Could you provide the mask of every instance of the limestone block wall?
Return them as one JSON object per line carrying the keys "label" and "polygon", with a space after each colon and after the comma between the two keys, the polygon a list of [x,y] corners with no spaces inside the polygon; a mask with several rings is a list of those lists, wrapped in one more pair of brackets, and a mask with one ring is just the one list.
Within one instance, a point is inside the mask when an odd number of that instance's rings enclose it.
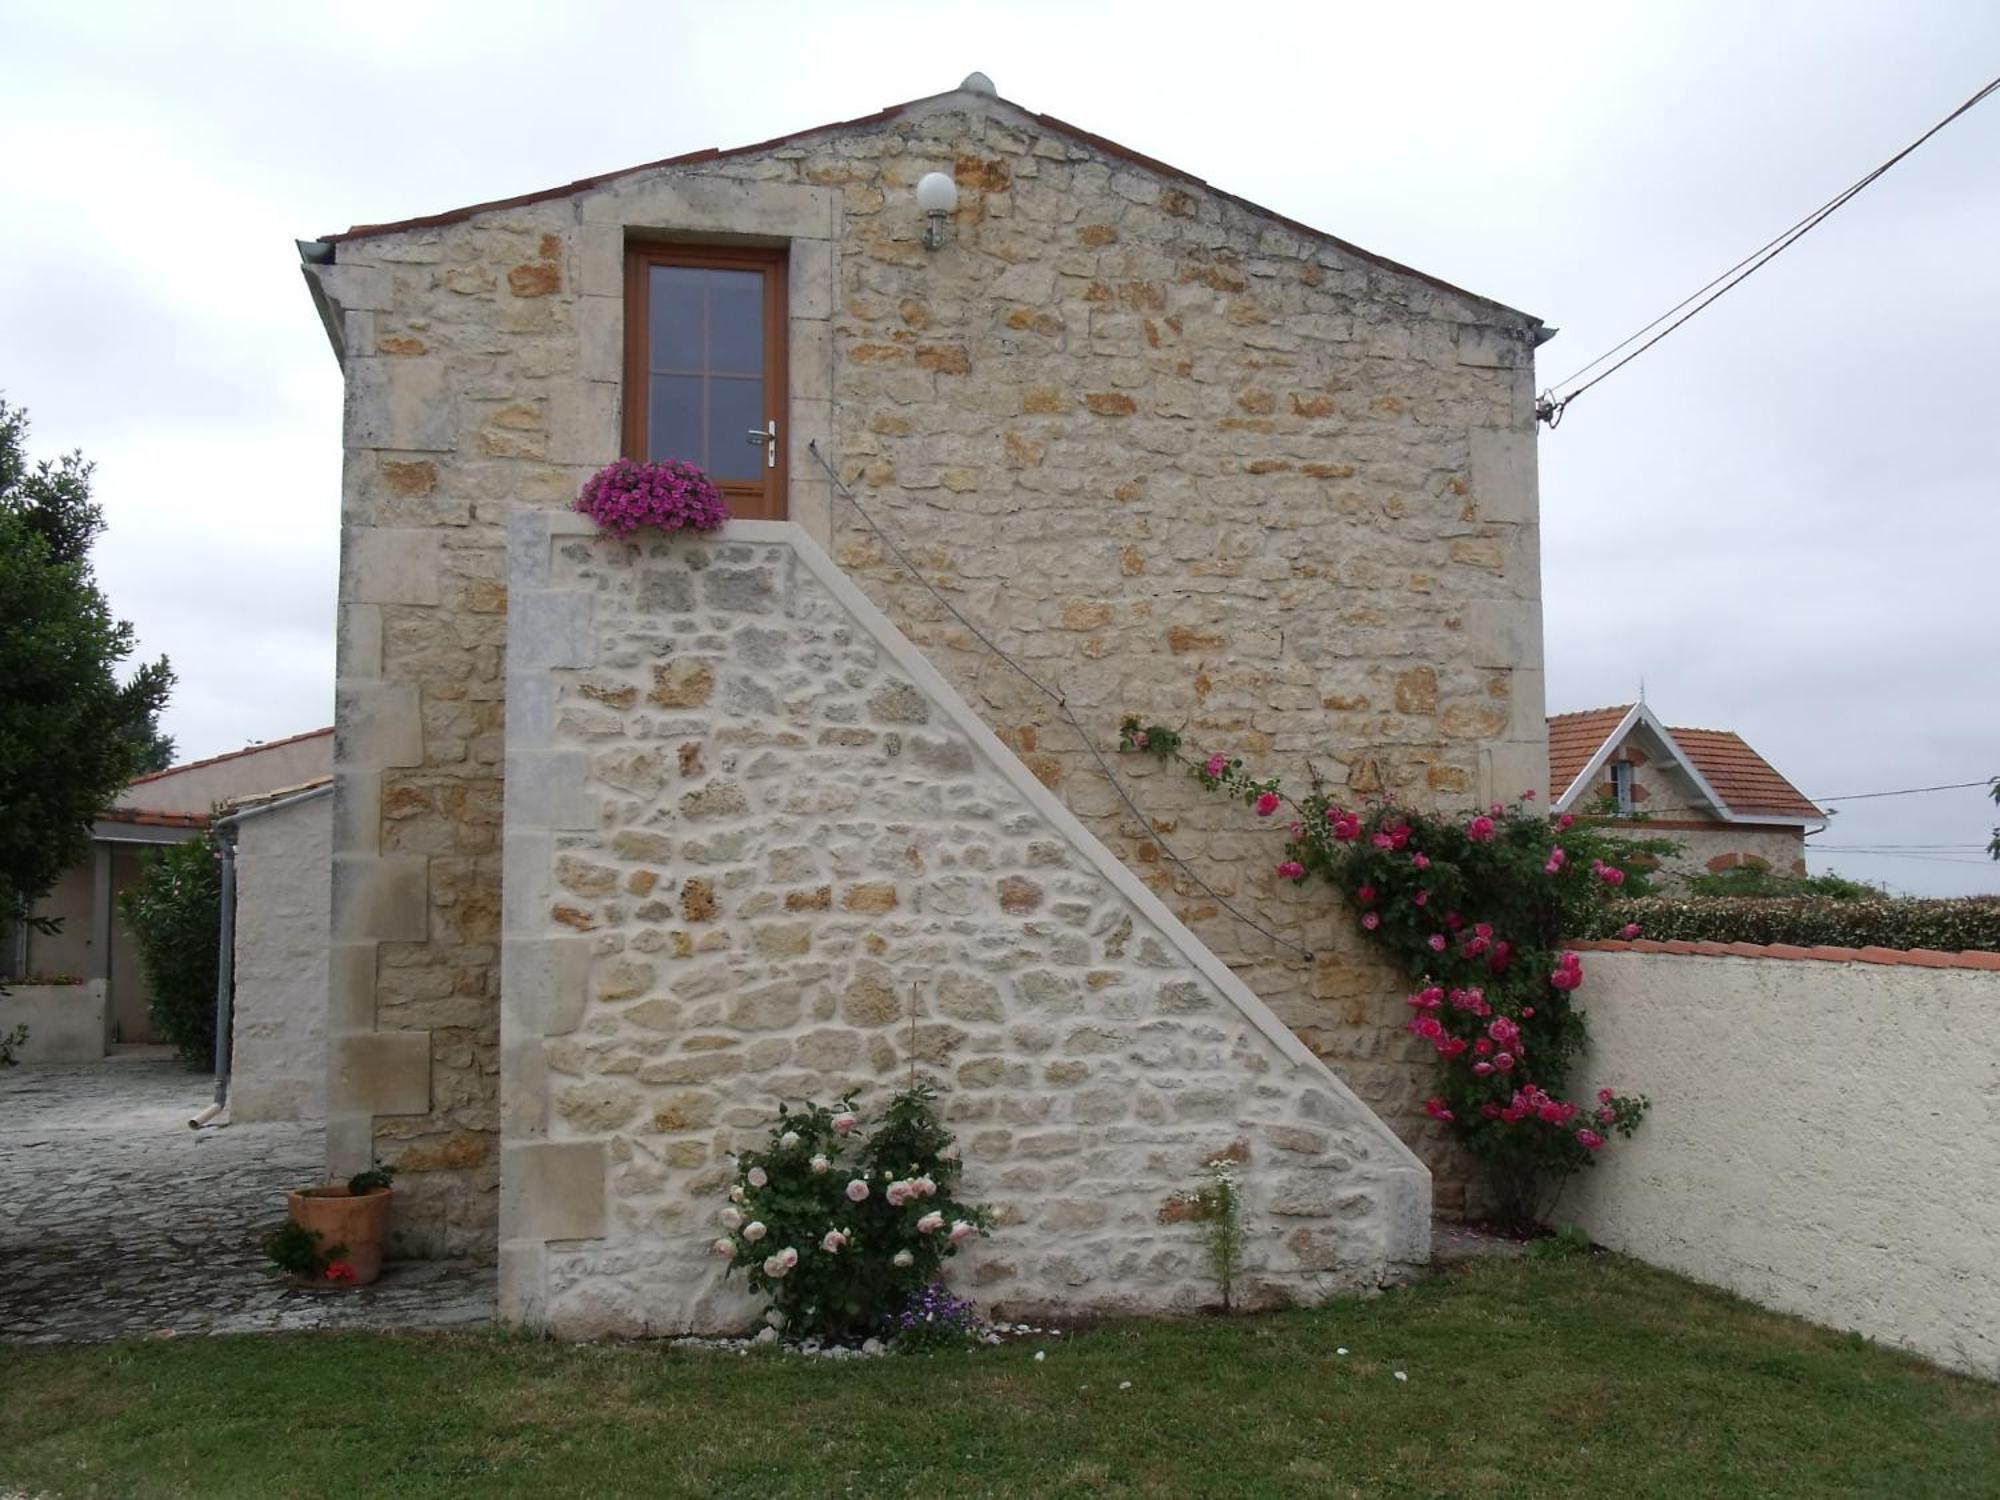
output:
{"label": "limestone block wall", "polygon": [[231,1072],[228,1098],[231,1120],[237,1123],[282,1120],[317,1122],[323,1117],[326,1075],[326,994],[331,865],[332,797],[326,793],[242,814],[236,823],[236,897]]}
{"label": "limestone block wall", "polygon": [[1000,1229],[958,1273],[982,1301],[1012,1310],[1162,1308],[1213,1300],[1197,1231],[1160,1213],[1222,1151],[1243,1159],[1253,1299],[1298,1302],[1396,1277],[1428,1257],[1429,1175],[1408,1148],[1086,831],[796,525],[737,522],[714,540],[600,540],[581,517],[518,513],[511,555],[503,988],[501,1271],[505,1315],[574,1334],[740,1327],[751,1307],[709,1251],[736,1147],[760,1140],[780,1101],[881,1096],[913,1074],[936,1081],[965,1152],[967,1190],[997,1207]]}
{"label": "limestone block wall", "polygon": [[1836,1328],[1851,1329],[1953,1366],[2000,1379],[2000,1198],[1982,1187],[2000,1180],[2000,955],[1899,954],[1884,950],[1810,950],[1643,943],[1582,946],[1589,980],[1578,993],[1590,1028],[1590,1049],[1575,1078],[1579,1097],[1603,1083],[1649,1095],[1654,1106],[1644,1126],[1568,1189],[1561,1213],[1613,1248]]}
{"label": "limestone block wall", "polygon": [[[1107,740],[1124,710],[1186,720],[1195,738],[1297,772],[1309,756],[1338,786],[1447,805],[1546,788],[1530,318],[1278,219],[1191,178],[991,97],[956,93],[739,153],[700,156],[442,220],[338,237],[307,270],[346,372],[329,1150],[339,1171],[379,1153],[404,1164],[398,1229],[405,1249],[490,1254],[494,1211],[506,514],[516,504],[560,510],[620,446],[623,252],[629,238],[744,238],[785,245],[789,259],[789,507],[1010,747],[1316,1050],[1442,1169],[1440,1207],[1461,1207],[1464,1178],[1421,1109],[1433,1064],[1402,1030],[1399,979],[1318,901],[1274,888],[1270,842],[1178,778],[1134,768],[1163,832],[1231,898],[1261,911],[1314,962],[1235,924],[1174,872],[1047,711],[917,589],[838,501],[806,446],[813,440],[908,545],[929,579],[1052,677]],[[912,185],[931,169],[954,174],[962,197],[944,250],[924,251]]]}

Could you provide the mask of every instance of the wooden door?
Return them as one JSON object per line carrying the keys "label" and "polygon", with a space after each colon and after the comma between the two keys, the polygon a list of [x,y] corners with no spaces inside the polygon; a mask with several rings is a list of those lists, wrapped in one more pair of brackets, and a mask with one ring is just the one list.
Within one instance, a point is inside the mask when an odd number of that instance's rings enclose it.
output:
{"label": "wooden door", "polygon": [[720,488],[734,517],[786,519],[786,259],[782,249],[699,245],[636,244],[627,249],[625,453],[636,460],[685,459],[701,467]]}

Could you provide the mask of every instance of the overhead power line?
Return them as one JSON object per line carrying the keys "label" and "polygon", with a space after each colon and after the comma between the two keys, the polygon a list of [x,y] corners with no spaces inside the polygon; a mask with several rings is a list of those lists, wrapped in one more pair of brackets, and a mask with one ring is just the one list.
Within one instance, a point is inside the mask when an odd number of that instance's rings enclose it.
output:
{"label": "overhead power line", "polygon": [[1964,783],[1949,784],[1831,797],[1816,797],[1812,799],[1816,804],[1895,797],[1990,786],[1996,778],[1988,777]]}
{"label": "overhead power line", "polygon": [[[1675,331],[1787,249],[1943,129],[2000,89],[2000,77],[1996,77],[1904,148],[1831,199],[1594,360],[1544,392],[1537,402],[1537,417],[1552,428],[1559,424],[1566,409],[1575,399]],[[1597,368],[1627,350],[1605,369]],[[1557,396],[1555,391],[1572,386],[1565,395]],[[1574,384],[1593,371],[1598,372],[1580,384]]]}

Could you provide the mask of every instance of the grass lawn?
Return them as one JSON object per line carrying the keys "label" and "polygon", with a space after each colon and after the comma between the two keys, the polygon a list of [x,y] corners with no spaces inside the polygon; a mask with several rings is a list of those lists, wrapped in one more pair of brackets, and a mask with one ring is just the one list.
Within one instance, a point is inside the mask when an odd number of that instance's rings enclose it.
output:
{"label": "grass lawn", "polygon": [[1033,1340],[975,1353],[843,1363],[620,1346],[568,1347],[500,1333],[409,1335],[309,1334],[0,1351],[0,1485],[57,1497],[614,1496],[1162,1495],[1768,1497],[2000,1495],[2000,1389],[1777,1315],[1616,1258],[1488,1263],[1381,1297],[1248,1320],[1114,1325],[1071,1340]]}

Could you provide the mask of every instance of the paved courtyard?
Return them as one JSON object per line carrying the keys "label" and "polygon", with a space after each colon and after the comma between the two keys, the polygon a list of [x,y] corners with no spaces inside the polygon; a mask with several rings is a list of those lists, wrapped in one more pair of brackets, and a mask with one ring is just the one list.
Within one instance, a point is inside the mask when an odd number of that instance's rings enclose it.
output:
{"label": "paved courtyard", "polygon": [[211,1098],[212,1082],[167,1058],[120,1058],[94,1064],[26,1066],[0,1070],[0,1341],[51,1342],[323,1328],[433,1327],[490,1321],[495,1287],[491,1269],[433,1263],[390,1266],[376,1286],[356,1292],[308,1292],[288,1288],[261,1254],[260,1239],[284,1218],[286,1190],[323,1179],[322,1131],[316,1126],[261,1124],[190,1130],[186,1120]]}

